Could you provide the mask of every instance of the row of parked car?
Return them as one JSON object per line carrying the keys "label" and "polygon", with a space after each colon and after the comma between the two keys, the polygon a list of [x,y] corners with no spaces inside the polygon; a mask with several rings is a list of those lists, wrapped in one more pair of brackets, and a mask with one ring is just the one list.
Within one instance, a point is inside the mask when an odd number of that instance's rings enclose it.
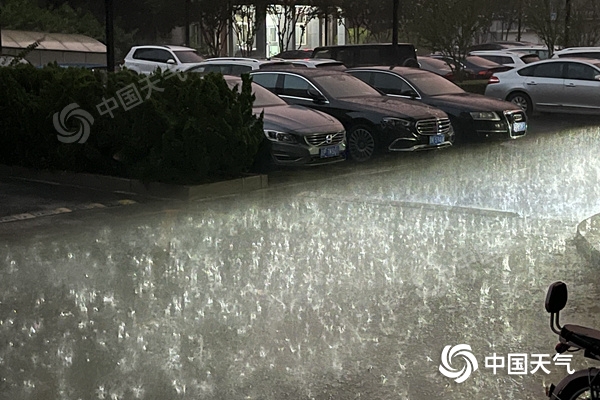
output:
{"label": "row of parked car", "polygon": [[[250,73],[253,78],[253,89],[256,96],[255,113],[264,113],[265,141],[270,160],[280,165],[309,165],[343,161],[347,156],[362,163],[382,151],[410,151],[439,149],[467,139],[498,138],[519,138],[527,133],[527,119],[533,110],[600,113],[600,96],[595,95],[600,85],[600,62],[588,59],[562,58],[539,61],[487,71],[485,76],[489,78],[485,96],[468,93],[439,74],[427,71],[411,44],[403,44],[395,55],[390,53],[391,45],[332,46],[314,49],[312,55],[326,58],[279,59],[263,60],[244,58],[216,58],[184,65],[174,56],[192,49],[156,46],[171,53],[160,56],[167,66],[174,66],[183,71],[202,73],[216,72],[224,74],[232,87],[240,83],[240,74]],[[131,59],[127,67],[141,73],[149,73],[155,69],[157,61],[136,59],[137,48],[129,53]]]}

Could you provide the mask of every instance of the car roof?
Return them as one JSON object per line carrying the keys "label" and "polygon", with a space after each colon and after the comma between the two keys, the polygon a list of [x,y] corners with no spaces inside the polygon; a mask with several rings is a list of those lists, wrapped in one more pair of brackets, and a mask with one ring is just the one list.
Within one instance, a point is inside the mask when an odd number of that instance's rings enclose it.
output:
{"label": "car roof", "polygon": [[346,72],[332,69],[306,68],[290,68],[288,69],[284,68],[280,69],[272,68],[274,69],[262,70],[256,70],[251,72],[251,74],[264,73],[271,73],[273,72],[294,74],[306,77],[314,77],[319,76],[336,75],[343,74]]}
{"label": "car roof", "polygon": [[343,66],[344,64],[343,62],[331,59],[314,59],[310,58],[312,59],[289,59],[285,60],[288,61],[292,63],[292,64],[309,65],[324,65],[339,66]]}
{"label": "car roof", "polygon": [[[363,47],[384,46],[392,46],[392,43],[364,43],[360,44],[355,44],[333,45],[329,45],[319,46],[314,49],[318,50],[326,48],[340,48],[359,47]],[[397,44],[401,46],[404,45],[408,45],[413,46],[413,44],[411,43],[399,43]]]}
{"label": "car roof", "polygon": [[228,61],[235,61],[251,63],[259,63],[263,61],[267,61],[268,60],[254,59],[256,58],[238,57],[213,57],[205,60],[205,62],[209,62]]}
{"label": "car roof", "polygon": [[549,63],[553,63],[569,61],[573,61],[577,62],[591,65],[597,67],[595,68],[600,68],[600,59],[594,59],[572,56],[574,57],[555,58],[547,59],[534,62],[522,67],[518,68],[518,70],[535,65]]}
{"label": "car roof", "polygon": [[571,47],[569,48],[562,49],[554,52],[556,53],[554,54],[560,53],[560,54],[572,52],[580,52],[595,51],[599,51],[600,53],[600,47]]}
{"label": "car roof", "polygon": [[349,71],[359,71],[370,70],[387,71],[394,72],[400,74],[425,74],[423,75],[429,74],[438,75],[430,71],[420,68],[409,67],[399,66],[392,67],[386,66],[366,66],[364,67],[355,67],[346,70]]}
{"label": "car roof", "polygon": [[504,48],[510,48],[517,47],[530,46],[535,44],[529,42],[515,41],[494,41],[492,42],[482,43],[474,45],[471,47],[486,46],[496,46],[499,48],[497,49]]}
{"label": "car roof", "polygon": [[258,59],[238,57],[218,57],[214,58],[210,58],[205,60],[200,64],[204,65],[209,64],[223,63],[233,65],[248,65],[252,66],[275,65],[291,65],[290,60],[278,59],[271,60],[265,59]]}
{"label": "car roof", "polygon": [[196,51],[195,49],[183,46],[169,45],[141,45],[139,46],[133,46],[134,49],[156,48],[162,48],[169,49],[173,51]]}
{"label": "car roof", "polygon": [[514,51],[498,50],[479,50],[471,51],[470,50],[469,55],[495,55],[508,56],[512,57],[514,56],[518,56],[518,54],[522,52],[522,56],[523,55],[529,54],[525,51],[522,51],[519,47],[514,49],[519,51],[518,52]]}

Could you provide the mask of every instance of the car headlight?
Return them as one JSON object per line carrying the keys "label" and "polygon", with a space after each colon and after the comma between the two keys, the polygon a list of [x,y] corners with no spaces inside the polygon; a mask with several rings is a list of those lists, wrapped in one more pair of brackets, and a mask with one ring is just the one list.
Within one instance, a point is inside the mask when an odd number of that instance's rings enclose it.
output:
{"label": "car headlight", "polygon": [[471,117],[475,120],[499,121],[501,119],[500,118],[496,112],[491,112],[488,111],[484,112],[472,112],[470,113]]}
{"label": "car headlight", "polygon": [[264,130],[265,135],[269,140],[273,141],[277,141],[289,143],[297,143],[297,139],[296,138],[293,134],[282,132],[271,130]]}
{"label": "car headlight", "polygon": [[385,128],[389,128],[393,129],[398,128],[402,128],[406,129],[411,127],[413,125],[412,121],[394,117],[386,117],[382,119],[382,126]]}

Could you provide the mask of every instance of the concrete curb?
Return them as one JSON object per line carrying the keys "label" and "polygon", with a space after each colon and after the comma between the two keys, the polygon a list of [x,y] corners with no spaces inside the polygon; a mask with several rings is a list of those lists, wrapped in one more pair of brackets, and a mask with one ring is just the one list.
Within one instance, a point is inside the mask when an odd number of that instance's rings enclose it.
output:
{"label": "concrete curb", "polygon": [[49,183],[93,189],[101,191],[127,193],[147,197],[152,197],[168,199],[191,200],[225,196],[268,188],[268,175],[250,175],[236,179],[199,185],[179,185],[154,182],[145,183],[139,180],[129,179],[85,173],[78,173],[62,171],[57,172],[44,170],[36,170],[23,167],[0,165],[0,176]]}
{"label": "concrete curb", "polygon": [[595,266],[600,266],[600,214],[597,214],[579,223],[577,227],[577,232],[575,242],[578,250],[583,255]]}

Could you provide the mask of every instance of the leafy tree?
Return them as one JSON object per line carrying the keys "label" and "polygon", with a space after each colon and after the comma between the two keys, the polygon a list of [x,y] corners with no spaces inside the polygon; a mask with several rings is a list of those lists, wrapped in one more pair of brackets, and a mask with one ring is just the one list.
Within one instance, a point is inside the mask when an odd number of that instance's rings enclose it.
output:
{"label": "leafy tree", "polygon": [[115,2],[115,17],[121,21],[120,26],[129,31],[135,32],[135,39],[140,42],[144,41],[153,42],[159,42],[161,37],[171,32],[173,28],[184,25],[184,5],[183,0],[179,0],[179,4],[174,5],[173,1],[157,0],[129,0]]}
{"label": "leafy tree", "polygon": [[494,0],[492,3],[494,14],[494,19],[500,20],[501,26],[501,35],[500,40],[508,40],[508,35],[510,31],[515,24],[518,26],[522,26],[523,15],[522,4],[522,0]]}
{"label": "leafy tree", "polygon": [[383,1],[379,0],[340,0],[340,17],[346,20],[345,28],[354,43],[368,41],[385,42],[391,40],[392,14],[392,0],[387,0]]}
{"label": "leafy tree", "polygon": [[[311,6],[297,4],[299,2],[295,0],[282,0],[281,4],[269,5],[266,12],[276,25],[278,41],[280,51],[285,51],[296,48],[296,43],[293,43],[295,35],[295,31],[296,27],[299,22],[304,22],[303,26],[305,27],[307,23],[318,15],[318,8]],[[295,40],[301,42],[302,37]],[[304,29],[301,34],[305,34]],[[305,1],[299,3],[305,4]]]}
{"label": "leafy tree", "polygon": [[367,25],[368,27],[368,12],[364,5],[364,1],[358,0],[341,0],[341,11],[339,15],[340,21],[344,21],[343,25],[352,43],[356,44],[361,43],[362,39],[368,34]]}
{"label": "leafy tree", "polygon": [[230,2],[225,1],[203,0],[198,0],[193,4],[195,5],[194,12],[200,25],[203,41],[208,48],[209,56],[217,57],[221,55],[226,43],[223,39],[232,15],[234,11],[233,7]]}
{"label": "leafy tree", "polygon": [[523,5],[526,16],[526,24],[537,33],[540,38],[547,46],[551,55],[555,47],[559,42],[564,33],[564,0],[523,0]]}
{"label": "leafy tree", "polygon": [[234,8],[234,20],[233,27],[236,34],[237,43],[242,56],[243,57],[249,57],[252,53],[255,38],[259,27],[254,6],[250,5],[239,5]]}
{"label": "leafy tree", "polygon": [[434,51],[441,52],[453,60],[449,65],[459,77],[462,73],[462,62],[466,56],[468,48],[472,43],[477,33],[490,26],[491,20],[491,13],[488,3],[482,1],[474,2],[470,0],[419,0],[416,4],[418,11],[414,16],[412,28],[419,34],[423,42]]}
{"label": "leafy tree", "polygon": [[2,23],[1,25],[3,29],[25,30],[47,32],[74,33],[83,34],[101,40],[104,36],[104,27],[90,12],[79,9],[75,10],[66,3],[51,9],[38,6],[36,0],[4,0],[1,9]]}
{"label": "leafy tree", "polygon": [[570,23],[570,43],[567,45],[578,46],[596,46],[600,41],[600,3],[596,0],[580,0],[573,3],[572,15]]}

